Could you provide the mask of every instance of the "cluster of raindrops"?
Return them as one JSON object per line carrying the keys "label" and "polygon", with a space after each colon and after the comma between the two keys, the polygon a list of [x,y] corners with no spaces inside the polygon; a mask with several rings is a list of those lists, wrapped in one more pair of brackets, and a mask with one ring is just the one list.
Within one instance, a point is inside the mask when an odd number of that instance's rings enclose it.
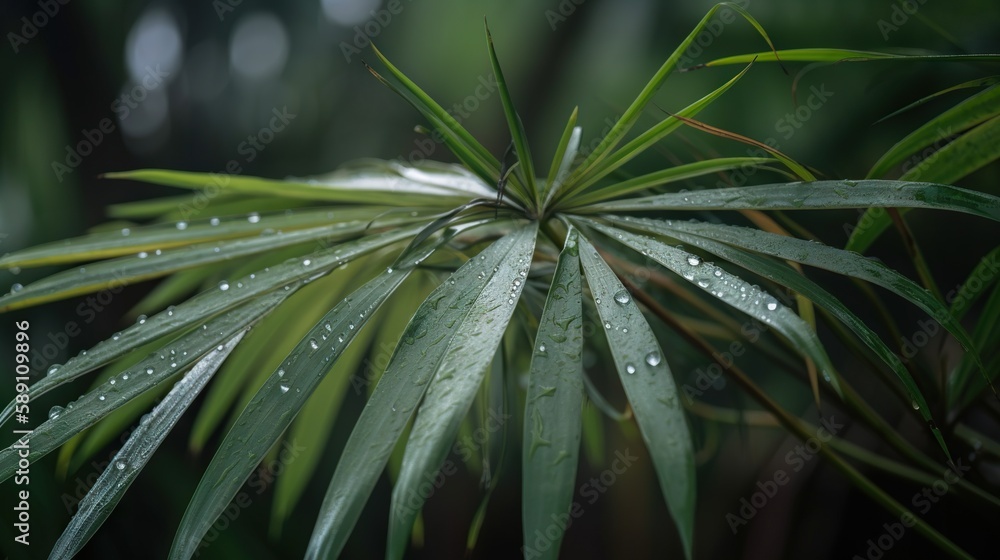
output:
{"label": "cluster of raindrops", "polygon": [[778,311],[779,305],[776,299],[755,285],[749,287],[743,282],[739,280],[731,280],[720,267],[709,263],[704,263],[698,255],[688,254],[685,261],[693,270],[682,271],[682,275],[686,280],[695,282],[699,287],[707,290],[711,295],[738,305],[741,309],[754,315],[766,323],[771,323],[773,319],[773,312]]}

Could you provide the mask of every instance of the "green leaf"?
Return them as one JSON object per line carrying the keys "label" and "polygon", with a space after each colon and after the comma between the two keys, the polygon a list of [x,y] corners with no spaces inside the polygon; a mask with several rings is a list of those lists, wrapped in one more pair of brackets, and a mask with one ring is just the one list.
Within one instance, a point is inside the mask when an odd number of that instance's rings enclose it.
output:
{"label": "green leaf", "polygon": [[980,261],[969,274],[957,292],[947,294],[946,299],[951,303],[950,312],[959,320],[963,318],[973,305],[998,279],[998,272],[1000,272],[1000,246],[993,249],[985,256]]}
{"label": "green leaf", "polygon": [[497,57],[492,37],[487,24],[486,30],[488,50],[504,112],[511,134],[520,166],[519,174],[524,179],[528,192],[524,194],[530,201],[533,197],[537,206],[541,204],[540,192],[535,183],[536,181],[533,163],[525,130],[515,107]]}
{"label": "green leaf", "polygon": [[[640,227],[648,232],[665,235],[704,250],[797,292],[828,311],[856,334],[860,340],[874,352],[896,375],[911,398],[911,405],[915,403],[921,415],[927,423],[946,456],[951,456],[940,431],[933,419],[929,405],[910,373],[896,354],[879,338],[877,334],[838,299],[810,279],[782,263],[703,237],[664,227]],[[632,221],[613,220],[618,226],[633,226]]]}
{"label": "green leaf", "polygon": [[379,307],[428,253],[424,249],[416,259],[404,254],[405,264],[387,270],[354,292],[326,314],[295,347],[282,364],[263,384],[241,414],[232,430],[228,433],[202,478],[188,506],[174,539],[170,554],[171,559],[190,558],[196,551],[200,541],[250,475],[255,467],[278,440],[329,370]]}
{"label": "green leaf", "polygon": [[[575,485],[582,426],[583,384],[582,291],[577,230],[571,229],[567,236],[553,277],[533,348],[524,415],[522,462],[522,515],[525,557],[556,559],[558,555],[565,527],[554,522],[569,514]],[[546,536],[550,544],[543,550],[534,549],[536,531]],[[553,528],[558,535],[553,538]]]}
{"label": "green leaf", "polygon": [[[487,288],[500,280],[493,271],[494,267],[499,268],[511,251],[529,244],[533,245],[536,229],[533,224],[501,238],[457,270],[447,281],[432,292],[410,321],[394,354],[355,426],[338,463],[319,514],[306,556],[311,559],[334,557],[339,555],[399,437],[412,415],[458,330],[456,326],[469,320],[472,305]],[[509,286],[509,278],[502,278],[503,282]]]}
{"label": "green leaf", "polygon": [[[992,162],[1000,158],[1000,116],[994,116],[989,120],[975,127],[922,161],[901,176],[900,181],[911,181],[916,180],[940,183],[953,183]],[[891,225],[891,219],[885,212],[877,213],[870,209],[859,220],[859,225],[853,231],[845,248],[863,253]],[[997,206],[994,197],[990,197],[993,201],[988,202],[987,210],[996,215]]]}
{"label": "green leaf", "polygon": [[[973,332],[975,345],[979,348],[992,350],[994,357],[994,367],[988,369],[986,375],[976,375],[981,371],[974,357],[969,355],[964,356],[958,367],[948,379],[947,398],[950,410],[964,408],[982,392],[997,376],[998,369],[995,362],[996,350],[1000,344],[1000,287],[993,286],[991,295],[983,305]],[[997,268],[993,267],[991,280],[983,283],[979,293],[986,293],[996,279]]]}
{"label": "green leaf", "polygon": [[936,142],[942,142],[954,135],[1000,114],[1000,86],[995,85],[964,100],[926,123],[902,139],[885,153],[872,167],[868,174],[868,178],[875,178],[883,176],[891,169],[917,151]]}
{"label": "green leaf", "polygon": [[489,194],[490,190],[479,178],[459,166],[425,162],[419,165],[409,166],[393,161],[366,159],[345,165],[333,173],[312,178],[281,180],[247,176],[219,176],[215,174],[151,169],[118,172],[105,174],[104,178],[133,180],[174,187],[198,190],[212,188],[250,195],[266,195],[344,203],[376,204],[390,206],[445,207],[466,202],[472,198]]}
{"label": "green leaf", "polygon": [[[584,272],[598,311],[619,375],[648,451],[653,461],[668,508],[678,529],[686,558],[692,558],[696,494],[694,450],[675,382],[657,339],[631,296],[590,242],[581,236],[578,244]],[[627,447],[623,452],[627,457],[629,452]]]}
{"label": "green leaf", "polygon": [[999,54],[949,55],[910,55],[858,50],[823,48],[802,48],[744,54],[719,58],[704,64],[705,68],[733,64],[746,64],[755,60],[759,62],[827,62],[831,63],[844,62],[860,62],[882,60],[905,61],[969,62],[980,61],[995,61],[1000,60]]}
{"label": "green leaf", "polygon": [[70,558],[76,555],[106,520],[150,458],[231,352],[242,339],[246,331],[237,334],[224,344],[206,354],[141,421],[81,502],[77,511],[51,551],[49,558]]}
{"label": "green leaf", "polygon": [[[348,387],[359,366],[368,354],[371,340],[376,331],[371,327],[361,331],[321,382],[312,396],[306,403],[290,429],[287,440],[304,449],[302,453],[295,461],[288,464],[276,483],[271,518],[273,536],[278,534],[277,528],[286,520],[295,508],[319,464]],[[373,320],[373,327],[380,322]]]}
{"label": "green leaf", "polygon": [[[810,325],[791,309],[763,290],[713,264],[705,262],[698,256],[651,238],[630,233],[591,221],[592,226],[636,251],[642,253],[724,303],[772,328],[789,340],[803,356],[813,361],[836,392],[841,394],[836,372],[815,332]],[[649,232],[663,233],[666,222],[655,220],[634,220],[626,223]]]}
{"label": "green leaf", "polygon": [[256,213],[241,217],[214,218],[193,222],[182,222],[123,228],[119,230],[97,233],[33,247],[4,256],[0,261],[0,268],[28,267],[89,261],[175,248],[213,241],[222,241],[264,235],[269,232],[299,230],[327,226],[332,223],[366,226],[373,218],[386,211],[388,207],[359,207],[349,209],[306,211],[262,216]]}
{"label": "green leaf", "polygon": [[364,233],[368,226],[368,222],[353,222],[345,225],[334,225],[283,232],[275,232],[269,235],[212,243],[204,243],[188,247],[177,248],[102,261],[52,275],[30,284],[17,291],[0,298],[0,312],[17,309],[106,289],[116,293],[127,285],[159,277],[175,272],[305,243],[315,243],[320,247],[325,247],[353,236]]}
{"label": "green leaf", "polygon": [[770,184],[746,187],[711,189],[678,193],[669,193],[606,202],[573,210],[578,213],[672,210],[806,210],[877,207],[897,207],[928,208],[961,212],[1000,222],[1000,198],[987,194],[942,184],[879,180],[825,181]]}
{"label": "green leaf", "polygon": [[574,107],[556,149],[544,187],[546,203],[551,194],[556,191],[568,175],[572,164],[576,157],[582,133],[582,128],[576,126],[579,108]]}
{"label": "green leaf", "polygon": [[729,158],[717,158],[671,167],[600,188],[583,194],[574,199],[574,205],[583,206],[588,206],[608,199],[621,197],[625,195],[674,182],[712,174],[748,166],[752,168],[778,162],[775,158],[751,157],[731,157]]}
{"label": "green leaf", "polygon": [[1000,76],[990,76],[988,77],[975,79],[941,90],[917,100],[881,118],[873,123],[873,125],[887,120],[924,104],[946,94],[963,89],[986,86],[990,86],[1000,81]]}
{"label": "green leaf", "polygon": [[[30,448],[29,460],[33,462],[60,446],[76,434],[94,424],[132,399],[196,363],[218,345],[223,344],[277,306],[288,295],[282,291],[260,298],[214,319],[141,361],[135,366],[91,390],[69,405],[59,414],[42,423],[20,441],[27,441]],[[0,451],[0,481],[8,479],[17,470],[19,455],[15,444]]]}
{"label": "green leaf", "polygon": [[387,69],[402,85],[404,89],[400,89],[369,67],[369,71],[385,85],[402,97],[423,115],[443,136],[446,143],[456,156],[477,173],[484,181],[494,181],[499,179],[499,161],[480,143],[447,111],[436,102],[400,71],[373,45],[373,51]]}
{"label": "green leaf", "polygon": [[[751,68],[748,66],[739,73],[715,90],[679,111],[676,116],[669,116],[636,137],[620,149],[601,161],[595,161],[591,169],[584,171],[582,165],[570,175],[566,182],[567,186],[559,198],[573,199],[573,194],[582,192],[629,161],[654,145],[684,124],[678,117],[693,117],[727,91]],[[619,139],[609,134],[601,144],[616,143]],[[602,148],[599,147],[591,156]]]}
{"label": "green leaf", "polygon": [[475,300],[466,306],[466,315],[455,327],[454,335],[449,336],[448,325],[428,326],[427,340],[416,344],[426,349],[448,337],[447,347],[430,381],[410,434],[399,475],[392,493],[387,554],[391,558],[402,558],[413,523],[426,498],[422,487],[441,467],[478,390],[503,336],[518,301],[530,267],[535,244],[536,228],[534,224],[508,235],[513,238],[513,245],[499,262],[492,267],[492,271]]}
{"label": "green leaf", "polygon": [[[750,22],[773,50],[774,46],[761,25],[743,8],[733,2],[723,2],[712,7],[698,24],[667,59],[624,113],[613,126],[598,148],[585,159],[574,178],[578,178],[591,173],[591,169],[611,153],[639,118],[645,108],[662,85],[670,72],[674,70],[688,48],[697,38],[719,9],[728,8],[737,12]],[[704,100],[706,105],[734,82],[736,78],[712,95],[712,99]],[[617,153],[628,153],[629,145]],[[683,112],[682,116],[693,116]]]}
{"label": "green leaf", "polygon": [[[174,307],[170,308],[128,328],[75,357],[63,365],[50,368],[48,375],[34,384],[29,390],[30,398],[34,399],[57,387],[125,355],[130,351],[165,335],[196,326],[212,316],[285,287],[291,293],[307,280],[376,250],[416,234],[421,227],[409,227],[366,237],[315,253],[310,257],[311,265],[307,267],[298,259],[251,274],[231,284],[224,284],[231,289],[213,289]],[[0,424],[7,421],[13,413],[16,402],[11,401],[0,415]]]}
{"label": "green leaf", "polygon": [[[852,277],[878,285],[902,297],[927,313],[953,334],[967,351],[977,355],[975,347],[965,330],[944,305],[910,279],[881,263],[858,254],[818,243],[779,235],[750,228],[697,222],[662,221],[656,226],[665,230],[679,231],[698,235],[734,246],[823,269],[839,274]],[[657,223],[646,220],[635,219],[630,223],[652,225]]]}

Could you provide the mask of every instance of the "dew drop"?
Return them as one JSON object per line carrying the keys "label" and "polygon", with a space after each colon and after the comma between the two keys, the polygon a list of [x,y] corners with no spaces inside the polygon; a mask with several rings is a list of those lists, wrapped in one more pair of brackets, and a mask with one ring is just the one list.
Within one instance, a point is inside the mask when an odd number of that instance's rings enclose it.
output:
{"label": "dew drop", "polygon": [[260,220],[260,215],[255,212],[248,215],[247,220],[249,223],[254,224],[258,223]]}
{"label": "dew drop", "polygon": [[15,293],[19,292],[23,289],[23,285],[19,283],[16,283],[11,286],[11,293]]}
{"label": "dew drop", "polygon": [[144,259],[148,257],[148,253],[144,251],[138,253],[137,256],[140,259]]}
{"label": "dew drop", "polygon": [[120,471],[125,469],[126,465],[123,461],[117,461],[115,465],[116,469]]}
{"label": "dew drop", "polygon": [[188,226],[187,222],[181,221],[176,223],[176,229],[181,230],[186,230]]}
{"label": "dew drop", "polygon": [[105,400],[105,396],[103,395],[99,395],[98,399],[99,401],[103,401]]}
{"label": "dew drop", "polygon": [[713,274],[717,277],[722,277],[722,271],[718,269],[716,269]]}
{"label": "dew drop", "polygon": [[149,375],[153,374],[155,370],[151,367],[147,367],[145,371],[147,375]]}
{"label": "dew drop", "polygon": [[58,418],[64,410],[64,408],[60,406],[53,406],[48,413],[48,418],[51,420]]}
{"label": "dew drop", "polygon": [[283,394],[288,392],[289,390],[289,386],[284,384],[280,384],[279,387],[280,390]]}
{"label": "dew drop", "polygon": [[51,375],[55,373],[59,368],[59,366],[58,365],[54,365],[47,369],[47,375]]}
{"label": "dew drop", "polygon": [[543,344],[542,343],[539,347],[539,352],[541,353],[545,353],[546,351],[546,346]]}
{"label": "dew drop", "polygon": [[220,222],[219,218],[215,217],[212,217],[209,222],[211,226],[217,226],[221,223]]}
{"label": "dew drop", "polygon": [[122,380],[125,381],[126,381],[129,379],[129,375],[128,373],[124,373],[122,376]]}
{"label": "dew drop", "polygon": [[114,379],[110,379],[109,382],[110,385],[114,385],[116,384],[116,380]]}
{"label": "dew drop", "polygon": [[652,366],[656,366],[660,364],[662,360],[662,357],[659,352],[654,350],[646,355],[645,358],[646,363]]}
{"label": "dew drop", "polygon": [[218,286],[221,291],[225,291],[229,289],[229,283],[226,281],[221,281]]}
{"label": "dew drop", "polygon": [[626,364],[626,372],[629,374],[633,374],[637,371],[636,370],[635,366],[631,364]]}
{"label": "dew drop", "polygon": [[623,289],[615,294],[614,298],[617,303],[623,305],[627,304],[632,300],[628,291]]}
{"label": "dew drop", "polygon": [[915,401],[911,401],[911,405],[914,410],[920,410],[920,405],[914,400]]}
{"label": "dew drop", "polygon": [[696,266],[700,265],[702,261],[701,260],[698,256],[694,255],[688,255],[687,260],[688,264],[692,266]]}
{"label": "dew drop", "polygon": [[318,350],[319,346],[318,342],[314,339],[310,339],[309,342],[310,347],[314,350]]}
{"label": "dew drop", "polygon": [[122,236],[129,236],[131,232],[129,228],[122,228],[120,233],[121,233]]}
{"label": "dew drop", "polygon": [[605,326],[606,329],[610,329],[611,328],[611,324],[606,322],[604,326]]}
{"label": "dew drop", "polygon": [[112,340],[116,341],[120,339],[121,335],[121,333],[119,332],[117,333],[116,333],[112,336]]}
{"label": "dew drop", "polygon": [[285,372],[286,371],[282,368],[277,371],[277,374],[280,379],[281,378],[284,376]]}
{"label": "dew drop", "polygon": [[766,308],[770,311],[774,311],[776,310],[778,306],[776,302],[769,302],[766,304]]}
{"label": "dew drop", "polygon": [[311,265],[312,263],[312,261],[310,259],[306,259],[302,261],[302,265],[307,267]]}
{"label": "dew drop", "polygon": [[392,274],[394,271],[392,267],[387,267],[386,271],[388,274]]}

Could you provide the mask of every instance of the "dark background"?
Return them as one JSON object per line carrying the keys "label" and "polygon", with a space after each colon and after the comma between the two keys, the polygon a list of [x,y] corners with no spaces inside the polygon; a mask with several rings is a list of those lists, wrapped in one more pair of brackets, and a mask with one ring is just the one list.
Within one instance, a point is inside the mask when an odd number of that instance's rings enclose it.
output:
{"label": "dark background", "polygon": [[[479,106],[462,121],[493,153],[501,154],[509,139],[497,95],[470,101],[490,72],[482,20],[488,16],[498,52],[540,165],[545,168],[567,117],[577,104],[587,143],[623,111],[662,62],[711,7],[711,2],[668,3],[645,0],[484,1],[400,0],[397,15],[370,15],[387,7],[380,0],[260,2],[126,2],[74,0],[62,6],[29,39],[21,21],[45,9],[39,2],[4,2],[0,62],[0,253],[82,233],[106,220],[106,205],[174,193],[166,188],[98,180],[102,172],[150,167],[219,172],[236,159],[243,174],[274,177],[318,175],[357,157],[414,159],[419,115],[366,73],[360,59],[376,62],[367,47],[347,60],[343,51],[366,26],[383,53],[445,107],[459,102]],[[787,154],[833,178],[862,177],[881,154],[907,133],[963,97],[962,92],[876,125],[875,120],[925,95],[969,79],[997,73],[997,64],[873,63],[817,66],[802,76],[794,99],[791,82],[805,66],[760,64],[699,119],[762,141],[773,136]],[[766,508],[733,536],[725,517],[780,467],[793,442],[778,430],[736,430],[700,425],[699,507],[695,549],[697,558],[849,558],[864,551],[892,518],[816,458]],[[814,2],[743,0],[779,48],[818,46],[879,50],[911,48],[950,53],[1000,52],[1000,5],[990,0],[927,0],[895,30],[878,23],[893,21],[892,1]],[[565,558],[661,558],[681,551],[647,457],[630,429],[611,428],[605,441],[609,450],[629,448],[641,458],[571,528],[562,549]],[[208,457],[186,454],[186,426],[181,425],[82,555],[104,558],[163,556]],[[300,557],[347,428],[340,424],[320,470],[279,541],[267,539],[268,492],[261,494],[201,557],[272,558]],[[997,239],[995,225],[957,215],[913,213],[912,224],[945,291],[959,283]],[[481,497],[474,476],[460,476],[443,487],[425,507],[426,547],[413,558],[461,558],[469,521]],[[64,481],[53,479],[54,457],[32,466],[32,557],[44,557],[69,518],[61,497],[100,468],[88,464]],[[495,493],[475,558],[512,558],[520,554],[519,481],[511,474]],[[631,165],[633,173],[715,155],[745,155],[746,147],[686,130]],[[996,517],[945,505],[932,509],[927,519],[975,555],[990,558]],[[120,294],[49,362],[58,363],[121,329],[127,312],[151,287],[140,284]],[[655,100],[665,110],[675,111],[723,82],[741,68],[730,66],[671,76]],[[382,555],[389,487],[382,481],[343,556],[367,558]],[[702,35],[707,46],[694,64],[729,54],[766,50],[766,43],[739,17]],[[75,299],[0,318],[0,333],[9,341],[14,320],[30,319],[34,334],[57,333],[77,315]],[[807,391],[749,362],[744,365],[792,410],[815,420]],[[808,215],[802,222],[830,244],[842,245],[856,212]],[[13,557],[26,557],[8,535],[14,487],[9,480],[0,487],[0,548]],[[815,86],[833,95],[789,136],[783,123]],[[248,151],[246,140],[283,108],[296,117],[261,150]],[[906,534],[886,557],[936,557],[939,553],[918,535]],[[887,234],[870,252],[912,275],[896,237]],[[963,185],[999,195],[997,164],[962,180]],[[919,426],[883,394],[883,413],[902,430],[920,439]],[[905,504],[920,488],[872,475]],[[78,162],[68,155],[104,123],[111,127]],[[29,282],[51,271],[0,272],[0,286]],[[39,407],[62,403],[86,388],[86,380],[48,397]],[[680,377],[705,365],[703,359],[683,358],[671,365]],[[864,388],[864,371],[849,359],[840,359],[839,368]],[[608,467],[611,458],[581,467],[580,484]],[[997,466],[982,462],[974,474],[997,485]],[[917,311],[896,305],[904,329],[922,318]],[[136,89],[151,67],[166,76],[154,86]],[[138,92],[127,116],[115,100]],[[853,441],[872,444],[871,435],[846,428]],[[652,108],[639,124],[648,126],[664,114]],[[453,161],[445,148],[419,156]],[[10,344],[2,343],[0,363],[11,364]],[[356,414],[362,403],[349,400],[343,414]],[[10,33],[24,34],[26,41],[12,48]],[[0,397],[10,399],[12,384],[4,382]],[[97,454],[98,467],[118,445]]]}

